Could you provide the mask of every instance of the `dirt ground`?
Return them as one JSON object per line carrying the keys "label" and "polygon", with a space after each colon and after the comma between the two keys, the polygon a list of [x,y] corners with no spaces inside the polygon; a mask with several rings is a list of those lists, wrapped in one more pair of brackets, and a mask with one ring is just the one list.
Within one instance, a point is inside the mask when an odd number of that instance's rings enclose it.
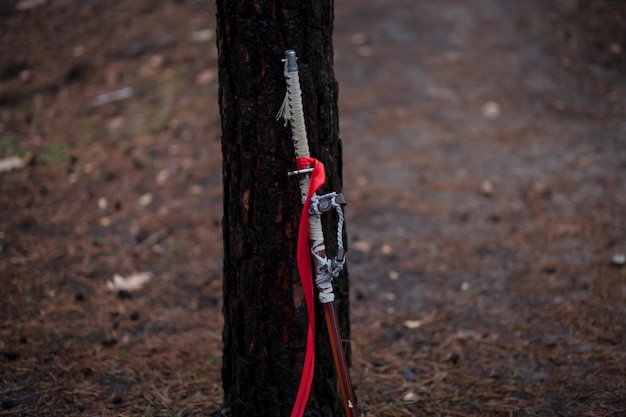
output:
{"label": "dirt ground", "polygon": [[[418,2],[407,0],[342,1],[335,5],[335,68],[339,86],[351,283],[353,376],[363,416],[626,416],[626,57],[626,3],[608,0],[499,2],[495,0]],[[19,2],[25,9],[0,16],[0,220],[0,416],[207,416],[219,409],[221,398],[221,160],[213,2],[200,0],[108,1],[51,0],[47,2]]]}

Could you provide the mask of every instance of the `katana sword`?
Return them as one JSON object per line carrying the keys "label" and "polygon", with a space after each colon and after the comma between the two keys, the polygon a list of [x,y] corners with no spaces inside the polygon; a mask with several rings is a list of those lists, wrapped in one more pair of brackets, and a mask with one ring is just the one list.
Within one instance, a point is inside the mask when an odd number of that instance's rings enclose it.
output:
{"label": "katana sword", "polygon": [[[343,215],[342,206],[346,204],[342,194],[332,193],[320,196],[314,193],[324,182],[325,176],[323,164],[310,156],[303,109],[296,53],[292,50],[286,50],[284,62],[284,73],[287,85],[287,92],[279,113],[291,127],[295,151],[297,169],[288,175],[298,175],[303,209],[300,224],[298,266],[301,277],[309,314],[308,338],[314,338],[314,315],[312,295],[312,283],[309,284],[311,297],[307,300],[307,289],[309,285],[302,276],[311,276],[311,254],[314,261],[315,278],[319,299],[322,304],[339,383],[344,410],[347,417],[357,417],[357,410],[342,342],[334,302],[332,280],[338,276],[345,263],[345,255],[343,247]],[[320,215],[334,208],[337,212],[339,221],[337,233],[338,254],[333,260],[326,256],[325,246]],[[302,378],[292,417],[301,416],[307,401],[313,374],[313,359],[306,355]],[[302,257],[299,246],[303,243],[307,245],[307,251]],[[309,230],[303,236],[302,229]]]}

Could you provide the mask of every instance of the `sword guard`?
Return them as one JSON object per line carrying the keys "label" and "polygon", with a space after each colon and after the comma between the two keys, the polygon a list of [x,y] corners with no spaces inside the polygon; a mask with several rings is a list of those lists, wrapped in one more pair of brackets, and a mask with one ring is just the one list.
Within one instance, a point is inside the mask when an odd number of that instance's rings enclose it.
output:
{"label": "sword guard", "polygon": [[308,167],[306,168],[290,171],[287,173],[288,177],[294,176],[297,175],[308,174],[312,172],[313,172],[314,168],[312,167]]}

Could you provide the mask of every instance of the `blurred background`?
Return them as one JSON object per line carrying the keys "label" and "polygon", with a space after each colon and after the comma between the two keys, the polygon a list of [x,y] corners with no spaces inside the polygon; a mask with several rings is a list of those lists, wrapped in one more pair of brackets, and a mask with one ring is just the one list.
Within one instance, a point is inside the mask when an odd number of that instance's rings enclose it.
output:
{"label": "blurred background", "polygon": [[[626,2],[604,0],[499,2],[494,0],[386,1],[342,1],[335,2],[335,72],[338,79],[351,286],[353,377],[363,415],[614,416],[626,414],[626,214]],[[221,398],[221,239],[222,193],[214,3],[207,0],[106,1],[100,0],[0,0],[0,415],[25,416],[72,415],[206,416],[219,409]]]}

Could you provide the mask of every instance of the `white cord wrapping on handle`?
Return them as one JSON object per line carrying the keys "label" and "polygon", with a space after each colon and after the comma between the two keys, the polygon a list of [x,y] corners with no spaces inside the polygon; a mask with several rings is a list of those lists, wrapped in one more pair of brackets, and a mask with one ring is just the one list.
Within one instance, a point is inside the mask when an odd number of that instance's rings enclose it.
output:
{"label": "white cord wrapping on handle", "polygon": [[284,118],[285,126],[290,123],[292,130],[292,136],[294,143],[296,157],[308,157],[310,156],[305,124],[298,70],[289,72],[287,59],[285,59],[285,65],[284,74],[286,79],[287,89],[285,97],[277,115],[277,119]]}
{"label": "white cord wrapping on handle", "polygon": [[[277,119],[284,118],[286,127],[289,123],[291,126],[295,152],[296,157],[309,157],[310,155],[306,131],[298,70],[289,72],[289,64],[287,59],[283,59],[284,63],[284,75],[286,79],[287,90],[282,104],[277,115]],[[301,200],[303,204],[307,197],[310,181],[309,175],[302,175],[299,180],[301,195]]]}

